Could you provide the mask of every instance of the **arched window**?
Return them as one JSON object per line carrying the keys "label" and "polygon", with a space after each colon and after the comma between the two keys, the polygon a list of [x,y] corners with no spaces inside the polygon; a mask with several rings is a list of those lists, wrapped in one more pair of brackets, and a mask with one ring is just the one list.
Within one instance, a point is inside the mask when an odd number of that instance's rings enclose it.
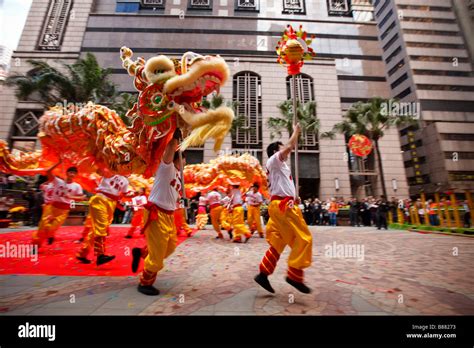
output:
{"label": "arched window", "polygon": [[[310,101],[315,101],[314,93],[314,89],[313,78],[306,74],[297,74],[296,77],[296,95],[298,100],[302,103],[306,103]],[[302,136],[304,141],[303,144],[303,149],[308,150],[317,150],[318,145],[317,134],[312,132],[310,133],[303,131]],[[292,100],[293,96],[293,77],[289,75],[286,79],[287,85],[287,98]]]}
{"label": "arched window", "polygon": [[262,149],[262,110],[261,77],[256,73],[249,71],[243,71],[234,75],[233,80],[233,101],[238,103],[236,110],[236,116],[240,115],[244,117],[244,124],[236,129],[233,135],[232,143],[234,148],[239,148]]}

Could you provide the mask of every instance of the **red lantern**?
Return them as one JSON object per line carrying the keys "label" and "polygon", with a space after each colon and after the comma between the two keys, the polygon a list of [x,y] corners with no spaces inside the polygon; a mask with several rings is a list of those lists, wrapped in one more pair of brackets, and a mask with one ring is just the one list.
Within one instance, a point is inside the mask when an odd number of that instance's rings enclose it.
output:
{"label": "red lantern", "polygon": [[371,140],[367,137],[363,135],[359,134],[354,134],[350,139],[348,144],[349,148],[353,154],[357,156],[362,157],[366,156],[370,154],[373,148],[373,146]]}

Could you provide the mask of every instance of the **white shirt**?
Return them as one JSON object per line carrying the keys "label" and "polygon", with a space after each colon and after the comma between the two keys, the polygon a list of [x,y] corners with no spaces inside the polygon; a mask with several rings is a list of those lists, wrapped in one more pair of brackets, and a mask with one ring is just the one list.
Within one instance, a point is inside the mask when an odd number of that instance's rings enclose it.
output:
{"label": "white shirt", "polygon": [[201,206],[206,206],[207,204],[207,200],[205,196],[201,196],[199,197],[199,201],[198,205]]}
{"label": "white shirt", "polygon": [[132,198],[133,210],[136,211],[140,209],[142,207],[147,204],[147,197],[144,195],[140,195]]}
{"label": "white shirt", "polygon": [[248,204],[253,206],[262,204],[263,202],[263,198],[259,191],[255,193],[251,190],[252,191],[247,192],[246,197],[246,201]]}
{"label": "white shirt", "polygon": [[243,203],[242,196],[240,189],[236,188],[233,188],[231,192],[232,194],[232,206],[238,205]]}
{"label": "white shirt", "polygon": [[74,182],[70,183],[67,183],[63,180],[55,176],[55,179],[51,181],[52,186],[54,191],[51,201],[53,202],[57,202],[61,203],[68,204],[72,201],[71,196],[79,196],[83,194],[82,188],[79,184]]}
{"label": "white shirt", "polygon": [[97,189],[97,192],[101,192],[109,194],[115,196],[119,197],[121,193],[126,194],[129,182],[128,179],[123,176],[119,175],[115,175],[109,178],[103,177]]}
{"label": "white shirt", "polygon": [[225,197],[221,199],[220,203],[227,208],[229,207],[231,202],[231,198],[229,196],[225,196]]}
{"label": "white shirt", "polygon": [[219,204],[221,200],[221,195],[216,191],[212,191],[207,194],[207,200],[209,204],[210,205]]}
{"label": "white shirt", "polygon": [[44,194],[44,202],[45,204],[49,204],[52,200],[54,195],[54,186],[52,185],[53,184],[49,182],[41,185],[41,190],[43,190]]}
{"label": "white shirt", "polygon": [[291,173],[290,169],[286,163],[280,159],[280,152],[277,152],[268,159],[266,165],[267,173],[269,184],[269,188],[271,195],[274,195],[284,197],[295,197],[296,193],[295,186]]}
{"label": "white shirt", "polygon": [[173,162],[167,164],[162,161],[159,166],[155,175],[155,180],[149,196],[149,201],[155,204],[159,207],[166,210],[173,211],[176,209],[176,203],[179,197],[179,193],[181,190],[181,183],[179,173],[176,169]]}

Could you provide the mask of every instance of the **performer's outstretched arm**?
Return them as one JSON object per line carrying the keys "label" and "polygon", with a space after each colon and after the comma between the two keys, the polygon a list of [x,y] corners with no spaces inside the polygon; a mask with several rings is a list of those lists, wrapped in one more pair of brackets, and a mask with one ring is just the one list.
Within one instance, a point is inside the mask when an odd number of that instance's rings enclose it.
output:
{"label": "performer's outstretched arm", "polygon": [[284,146],[282,150],[280,150],[280,158],[282,161],[286,161],[288,157],[291,152],[295,147],[298,141],[300,132],[301,132],[301,127],[299,123],[297,123],[291,136],[287,144],[285,145]]}
{"label": "performer's outstretched arm", "polygon": [[54,180],[55,176],[55,175],[52,174],[52,172],[62,161],[60,160],[59,162],[54,165],[50,168],[48,169],[47,174],[48,181],[50,181]]}
{"label": "performer's outstretched arm", "polygon": [[163,155],[162,161],[166,164],[172,163],[174,155],[179,144],[179,140],[181,139],[181,132],[179,128],[176,128],[176,129],[170,142],[168,143]]}

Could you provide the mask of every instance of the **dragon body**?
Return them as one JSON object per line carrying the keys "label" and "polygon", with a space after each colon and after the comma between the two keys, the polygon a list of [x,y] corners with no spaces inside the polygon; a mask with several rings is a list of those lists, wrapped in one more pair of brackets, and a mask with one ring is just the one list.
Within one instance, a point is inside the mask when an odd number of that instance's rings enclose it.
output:
{"label": "dragon body", "polygon": [[172,59],[162,55],[153,57],[146,62],[142,57],[132,61],[133,53],[128,47],[122,47],[121,52],[122,65],[134,79],[134,85],[139,93],[138,100],[127,114],[131,121],[131,126],[127,126],[116,112],[104,106],[90,102],[81,109],[53,107],[46,111],[40,119],[40,126],[38,137],[41,143],[41,151],[28,153],[19,151],[10,152],[6,142],[0,140],[0,171],[21,175],[43,174],[53,165],[62,159],[63,165],[55,169],[55,174],[63,173],[68,165],[76,165],[84,178],[97,174],[108,177],[113,174],[129,175],[136,174],[147,178],[154,175],[164,150],[178,126],[186,136],[181,145],[182,151],[190,146],[202,145],[209,138],[215,138],[215,150],[219,149],[225,136],[230,129],[234,114],[231,108],[223,106],[210,111],[202,107],[201,102],[203,98],[212,93],[219,93],[220,88],[227,80],[230,74],[226,62],[220,56],[204,56],[189,52],[185,53],[180,60]]}

